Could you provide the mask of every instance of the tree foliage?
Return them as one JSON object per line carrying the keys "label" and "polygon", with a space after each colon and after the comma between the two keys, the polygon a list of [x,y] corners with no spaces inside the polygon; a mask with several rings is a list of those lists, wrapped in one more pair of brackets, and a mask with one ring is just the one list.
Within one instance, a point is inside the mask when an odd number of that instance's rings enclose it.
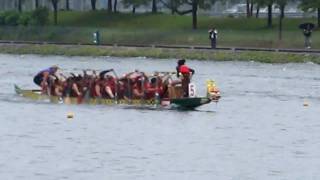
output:
{"label": "tree foliage", "polygon": [[54,10],[54,24],[57,25],[58,21],[58,6],[59,0],[51,0],[52,5]]}
{"label": "tree foliage", "polygon": [[45,7],[41,7],[39,8],[38,8],[31,13],[31,24],[34,25],[38,25],[42,26],[46,25],[49,21],[49,9]]}
{"label": "tree foliage", "polygon": [[131,5],[132,9],[132,12],[135,13],[135,9],[141,6],[143,6],[147,5],[150,1],[151,0],[123,0],[122,2],[125,7],[130,7]]}
{"label": "tree foliage", "polygon": [[180,15],[188,14],[191,13],[192,15],[192,27],[193,29],[197,29],[197,13],[199,8],[204,9],[210,9],[213,4],[217,1],[215,0],[160,0],[167,8],[171,9],[172,13],[176,13]]}
{"label": "tree foliage", "polygon": [[300,7],[303,11],[308,12],[306,11],[310,11],[312,12],[317,11],[318,27],[320,27],[320,0],[301,0]]}
{"label": "tree foliage", "polygon": [[299,6],[303,11],[316,11],[318,7],[319,9],[320,7],[320,0],[301,0],[301,2]]}

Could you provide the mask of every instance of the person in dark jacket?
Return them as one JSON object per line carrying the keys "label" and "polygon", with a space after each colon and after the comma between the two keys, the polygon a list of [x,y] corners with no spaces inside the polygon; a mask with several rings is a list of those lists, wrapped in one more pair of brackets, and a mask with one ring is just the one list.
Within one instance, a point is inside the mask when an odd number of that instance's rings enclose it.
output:
{"label": "person in dark jacket", "polygon": [[214,28],[212,29],[211,29],[207,32],[209,32],[209,38],[211,41],[211,48],[214,49],[216,48],[217,41],[217,37],[218,31]]}
{"label": "person in dark jacket", "polygon": [[308,28],[304,28],[306,29],[303,29],[303,33],[305,38],[305,48],[310,49],[311,47],[311,39],[312,29]]}

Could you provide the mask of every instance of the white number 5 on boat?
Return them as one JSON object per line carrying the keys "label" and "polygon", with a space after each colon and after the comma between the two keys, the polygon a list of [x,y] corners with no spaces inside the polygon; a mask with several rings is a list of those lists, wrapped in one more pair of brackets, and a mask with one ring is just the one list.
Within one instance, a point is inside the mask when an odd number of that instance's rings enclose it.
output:
{"label": "white number 5 on boat", "polygon": [[189,86],[189,94],[188,92],[189,96],[190,97],[196,97],[196,85],[194,83],[190,83]]}

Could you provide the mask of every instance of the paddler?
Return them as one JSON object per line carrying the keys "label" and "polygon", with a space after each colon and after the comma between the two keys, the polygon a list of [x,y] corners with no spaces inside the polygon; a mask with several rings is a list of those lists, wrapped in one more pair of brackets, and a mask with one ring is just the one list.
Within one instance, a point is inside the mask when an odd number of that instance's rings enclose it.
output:
{"label": "paddler", "polygon": [[50,76],[55,76],[55,75],[59,68],[58,66],[54,65],[37,73],[37,75],[33,78],[34,83],[41,87],[43,93],[45,93],[50,92],[47,90],[50,90]]}
{"label": "paddler", "polygon": [[184,94],[183,95],[184,97],[188,97],[189,95],[189,85],[192,75],[196,72],[185,64],[186,60],[185,59],[181,59],[176,63],[178,64],[176,68],[177,72],[177,77],[181,79],[181,82]]}
{"label": "paddler", "polygon": [[94,90],[95,90],[94,96],[100,98],[104,97],[111,98],[113,99],[114,97],[115,88],[116,84],[116,80],[113,76],[106,74],[112,71],[114,70],[112,69],[108,69],[110,70],[106,70],[99,73],[99,77],[96,81],[94,86]]}

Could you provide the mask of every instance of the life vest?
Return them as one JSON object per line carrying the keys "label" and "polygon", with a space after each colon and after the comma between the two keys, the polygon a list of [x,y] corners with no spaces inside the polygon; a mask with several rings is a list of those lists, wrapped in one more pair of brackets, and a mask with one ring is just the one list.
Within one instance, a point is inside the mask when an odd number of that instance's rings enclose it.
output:
{"label": "life vest", "polygon": [[183,74],[189,74],[190,72],[190,68],[186,65],[181,65],[179,68],[179,72]]}

